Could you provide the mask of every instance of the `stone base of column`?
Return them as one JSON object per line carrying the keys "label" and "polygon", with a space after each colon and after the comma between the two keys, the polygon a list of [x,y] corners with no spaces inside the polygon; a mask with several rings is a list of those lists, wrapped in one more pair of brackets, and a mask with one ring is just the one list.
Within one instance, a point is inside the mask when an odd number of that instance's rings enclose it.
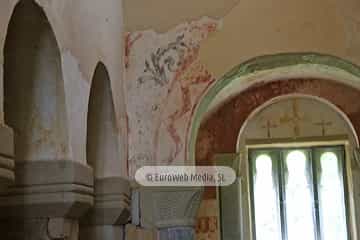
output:
{"label": "stone base of column", "polygon": [[0,231],[2,232],[1,239],[4,240],[69,240],[78,240],[78,225],[77,221],[72,220],[68,219],[62,219],[36,218],[34,219],[14,220],[4,221],[0,222]]}
{"label": "stone base of column", "polygon": [[195,232],[193,227],[173,227],[169,228],[165,228],[159,229],[159,240],[190,240],[195,239]]}
{"label": "stone base of column", "polygon": [[80,240],[123,240],[124,238],[124,225],[128,222],[130,215],[130,186],[128,181],[119,177],[112,177],[110,178],[97,179],[95,182],[95,203],[93,208],[91,209],[82,217],[80,227]]}

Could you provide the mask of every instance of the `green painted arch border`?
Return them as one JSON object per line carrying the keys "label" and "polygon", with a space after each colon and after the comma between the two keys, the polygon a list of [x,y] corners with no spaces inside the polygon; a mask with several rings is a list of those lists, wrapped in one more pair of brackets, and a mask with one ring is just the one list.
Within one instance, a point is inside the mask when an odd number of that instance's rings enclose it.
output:
{"label": "green painted arch border", "polygon": [[218,93],[227,86],[241,77],[263,71],[272,70],[279,68],[288,67],[299,65],[321,65],[327,67],[344,71],[356,77],[360,78],[360,67],[351,62],[335,56],[309,52],[311,53],[284,53],[272,55],[265,55],[253,58],[238,65],[231,70],[218,80],[210,87],[197,105],[192,119],[187,147],[188,150],[186,154],[187,160],[188,163],[195,164],[195,149],[198,131],[204,114],[207,112],[208,108]]}

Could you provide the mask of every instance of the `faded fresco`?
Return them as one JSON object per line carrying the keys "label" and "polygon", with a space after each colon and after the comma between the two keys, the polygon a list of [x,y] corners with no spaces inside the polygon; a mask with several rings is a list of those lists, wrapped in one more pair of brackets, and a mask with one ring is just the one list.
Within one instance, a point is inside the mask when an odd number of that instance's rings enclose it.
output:
{"label": "faded fresco", "polygon": [[[203,122],[199,130],[196,148],[196,157],[197,165],[212,165],[214,153],[231,153],[236,152],[236,147],[239,131],[249,115],[257,108],[271,99],[284,95],[293,94],[302,94],[322,98],[332,103],[345,113],[354,127],[355,132],[359,135],[360,129],[360,107],[354,99],[359,99],[360,95],[359,91],[346,85],[323,79],[291,79],[285,80],[260,83],[252,86],[223,104],[221,108],[216,111]],[[319,136],[342,134],[344,133],[335,127],[334,122],[326,118],[321,117],[321,111],[318,111],[318,117],[306,115],[300,111],[300,107],[298,101],[289,101],[287,107],[283,107],[276,118],[272,116],[263,119],[250,125],[256,134],[251,137],[256,138],[265,138],[298,137]],[[209,187],[203,196],[207,199],[215,199],[216,195],[214,189]],[[308,131],[302,131],[305,126]],[[310,107],[309,106],[301,108],[306,109]],[[226,125],[222,124],[226,121]]]}
{"label": "faded fresco", "polygon": [[[239,131],[251,113],[256,109],[273,98],[290,94],[301,94],[321,98],[330,102],[347,115],[354,128],[355,132],[359,135],[360,129],[359,121],[360,117],[360,107],[354,99],[360,99],[360,91],[340,83],[323,79],[291,79],[268,82],[263,82],[253,85],[239,94],[231,98],[204,120],[199,130],[196,148],[196,157],[197,165],[212,165],[215,153],[235,153]],[[246,138],[253,139],[294,138],[332,136],[349,134],[350,130],[345,126],[342,118],[333,110],[322,103],[309,99],[293,98],[272,104],[261,111],[248,124],[244,133],[244,138],[240,139],[240,146],[244,145]],[[209,206],[209,203],[218,204],[215,187],[206,187],[201,208],[206,209],[198,215],[197,239],[217,239],[208,225],[207,217],[216,217],[212,221],[221,221]],[[245,205],[248,198],[245,185],[242,200]]]}
{"label": "faded fresco", "polygon": [[266,107],[256,114],[257,115],[248,122],[247,121],[246,127],[242,133],[240,144],[242,146],[246,145],[246,139],[279,139],[284,138],[291,139],[310,137],[320,137],[346,135],[351,135],[351,130],[346,128],[346,124],[340,114],[327,105],[313,98],[305,97],[295,97],[297,98],[283,99]]}
{"label": "faded fresco", "polygon": [[139,32],[128,33],[125,37],[126,96],[127,100],[127,109],[129,124],[129,176],[134,176],[136,169],[144,165],[155,164],[161,165],[178,164],[184,163],[185,157],[185,148],[187,135],[193,110],[203,93],[214,80],[213,76],[208,72],[200,61],[198,56],[202,41],[209,37],[211,33],[218,30],[220,26],[219,21],[204,17],[200,20],[182,24],[168,32],[160,34],[150,30]]}
{"label": "faded fresco", "polygon": [[209,199],[211,200],[203,200],[199,209],[195,227],[196,237],[197,240],[215,240],[219,239],[220,233],[219,210],[218,206],[218,202],[215,200]]}

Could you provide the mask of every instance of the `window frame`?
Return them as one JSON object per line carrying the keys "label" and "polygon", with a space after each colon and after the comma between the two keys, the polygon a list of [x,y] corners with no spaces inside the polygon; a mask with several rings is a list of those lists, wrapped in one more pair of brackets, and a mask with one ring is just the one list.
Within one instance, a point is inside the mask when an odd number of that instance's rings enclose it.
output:
{"label": "window frame", "polygon": [[[306,139],[299,140],[293,139],[267,139],[263,140],[259,139],[251,140],[246,140],[246,162],[248,202],[248,218],[251,239],[256,240],[255,217],[254,207],[253,170],[253,152],[258,152],[257,156],[265,152],[277,152],[279,158],[284,159],[285,156],[281,156],[286,151],[307,149],[309,159],[311,166],[311,177],[313,180],[313,196],[316,203],[314,211],[316,224],[315,229],[317,234],[316,239],[319,240],[320,230],[320,223],[317,186],[318,184],[318,180],[313,178],[318,178],[317,168],[314,157],[316,150],[314,149],[323,149],[330,148],[334,150],[341,148],[342,155],[340,161],[341,162],[343,185],[345,207],[347,234],[349,240],[357,240],[357,233],[355,217],[355,212],[353,190],[353,185],[351,171],[351,162],[349,146],[349,140],[346,138],[338,138],[334,137],[329,139],[324,138]],[[281,231],[284,239],[286,239],[286,234],[284,231],[284,225],[285,216],[280,216],[281,222]],[[280,192],[277,194],[281,197],[284,193],[282,189],[283,183],[277,186]],[[277,172],[279,180],[283,178],[284,168]],[[279,202],[280,202],[281,214],[284,215],[283,204],[281,203],[282,199],[280,197]]]}

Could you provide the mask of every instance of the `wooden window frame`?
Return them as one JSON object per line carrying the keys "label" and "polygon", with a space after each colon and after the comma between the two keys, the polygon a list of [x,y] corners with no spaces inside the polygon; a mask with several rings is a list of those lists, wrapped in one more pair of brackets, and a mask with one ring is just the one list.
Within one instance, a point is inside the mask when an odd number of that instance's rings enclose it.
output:
{"label": "wooden window frame", "polygon": [[[357,240],[355,217],[354,198],[353,196],[352,185],[349,149],[349,141],[346,136],[334,136],[332,137],[321,137],[297,139],[267,139],[263,140],[259,139],[251,140],[246,141],[247,168],[248,182],[247,180],[248,188],[249,218],[251,237],[252,240],[256,240],[256,232],[255,228],[253,179],[253,175],[252,156],[253,152],[266,151],[278,152],[281,155],[286,151],[307,149],[309,155],[308,155],[311,166],[311,175],[313,186],[313,194],[315,205],[315,210],[316,231],[317,235],[315,239],[320,240],[320,223],[318,199],[318,181],[317,164],[314,157],[316,149],[328,148],[337,149],[342,148],[341,164],[344,192],[344,196],[346,216],[346,223],[348,236],[348,240]],[[281,215],[281,229],[283,240],[287,239],[285,228],[285,213],[283,204],[284,189],[283,191],[284,181],[283,156],[279,156],[280,160],[280,166],[276,166],[278,176],[280,183],[278,183],[279,191],[279,198]]]}

